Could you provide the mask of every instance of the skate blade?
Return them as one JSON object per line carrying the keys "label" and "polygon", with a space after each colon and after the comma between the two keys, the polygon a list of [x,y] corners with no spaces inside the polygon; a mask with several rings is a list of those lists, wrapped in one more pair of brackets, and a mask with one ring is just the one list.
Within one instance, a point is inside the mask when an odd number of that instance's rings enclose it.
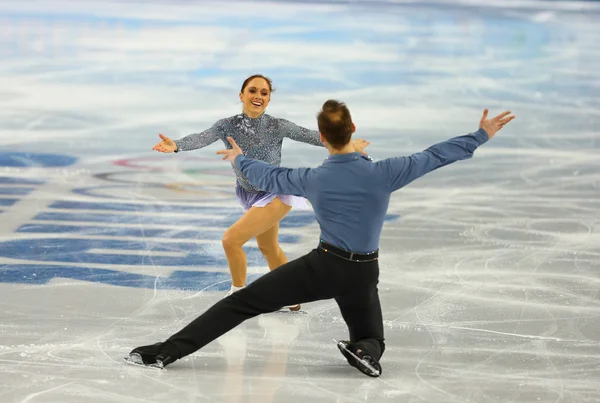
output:
{"label": "skate blade", "polygon": [[344,343],[339,342],[334,339],[339,349],[344,351],[348,353],[352,357],[355,359],[357,364],[363,366],[363,368],[359,368],[359,370],[369,376],[376,377],[380,377],[380,371],[374,367],[367,361],[360,358],[351,351],[345,347]]}
{"label": "skate blade", "polygon": [[300,309],[298,310],[291,310],[288,308],[284,308],[286,307],[282,308],[275,312],[279,313],[296,314],[306,314],[309,312]]}
{"label": "skate blade", "polygon": [[124,357],[124,361],[130,364],[147,368],[158,369],[162,370],[164,367],[160,361],[156,363],[148,364],[143,363],[143,361],[140,355],[136,353],[131,353],[128,357]]}

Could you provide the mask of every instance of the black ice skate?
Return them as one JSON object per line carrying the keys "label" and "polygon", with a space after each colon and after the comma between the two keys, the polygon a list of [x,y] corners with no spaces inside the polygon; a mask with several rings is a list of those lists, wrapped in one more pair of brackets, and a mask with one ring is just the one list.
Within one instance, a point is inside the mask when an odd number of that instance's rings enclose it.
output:
{"label": "black ice skate", "polygon": [[133,364],[140,365],[152,368],[162,369],[176,360],[175,356],[164,351],[163,344],[159,342],[152,345],[137,347],[130,352],[129,356],[125,358],[125,361]]}
{"label": "black ice skate", "polygon": [[363,351],[354,346],[348,341],[340,341],[335,343],[337,343],[337,347],[347,360],[349,364],[368,376],[374,377],[378,377],[381,375],[382,371],[381,367],[378,361]]}

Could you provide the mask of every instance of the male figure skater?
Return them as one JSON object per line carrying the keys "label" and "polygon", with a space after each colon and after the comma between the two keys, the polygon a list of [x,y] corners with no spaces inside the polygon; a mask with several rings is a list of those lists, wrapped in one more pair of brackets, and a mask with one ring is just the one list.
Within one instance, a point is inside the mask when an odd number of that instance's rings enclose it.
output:
{"label": "male figure skater", "polygon": [[339,341],[338,347],[349,363],[368,376],[377,377],[383,372],[379,361],[385,349],[382,314],[377,286],[379,277],[378,254],[380,236],[391,193],[434,170],[460,160],[471,158],[475,150],[515,117],[507,111],[491,119],[487,119],[488,109],[484,110],[478,130],[470,134],[453,138],[406,157],[396,157],[373,162],[353,148],[350,140],[355,130],[350,113],[345,104],[334,100],[327,100],[317,116],[320,137],[330,154],[323,164],[316,168],[287,169],[247,158],[232,138],[227,139],[232,147],[216,152],[233,163],[248,179],[251,184],[264,191],[305,197],[311,202],[321,229],[320,241],[317,247],[305,255],[287,263],[259,278],[245,288],[218,302],[181,330],[162,342],[136,348],[131,351],[129,360],[140,364],[163,367],[198,350],[246,320],[261,314],[278,311],[281,307],[334,298],[349,329],[349,341]]}

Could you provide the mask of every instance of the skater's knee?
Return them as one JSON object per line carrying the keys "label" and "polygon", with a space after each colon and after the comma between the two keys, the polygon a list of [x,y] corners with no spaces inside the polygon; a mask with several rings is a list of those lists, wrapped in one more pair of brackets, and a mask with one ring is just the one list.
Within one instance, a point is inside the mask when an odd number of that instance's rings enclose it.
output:
{"label": "skater's knee", "polygon": [[270,256],[277,255],[281,250],[280,246],[279,246],[278,242],[271,242],[267,243],[258,243],[258,247],[263,256]]}
{"label": "skater's knee", "polygon": [[241,249],[244,244],[245,244],[247,240],[243,239],[232,230],[227,230],[224,234],[222,238],[222,245],[225,250]]}

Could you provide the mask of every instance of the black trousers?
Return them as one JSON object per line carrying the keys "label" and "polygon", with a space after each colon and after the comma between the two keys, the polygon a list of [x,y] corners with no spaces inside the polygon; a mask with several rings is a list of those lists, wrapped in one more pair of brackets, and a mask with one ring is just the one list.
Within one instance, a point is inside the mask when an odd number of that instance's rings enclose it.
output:
{"label": "black trousers", "polygon": [[221,300],[178,332],[170,337],[163,345],[166,350],[177,351],[178,359],[191,354],[248,319],[264,313],[274,312],[285,306],[327,299],[335,299],[349,330],[350,341],[376,359],[380,359],[384,350],[383,320],[377,286],[379,275],[378,261],[358,262],[349,261],[318,249],[313,249],[310,253],[287,263],[257,279],[246,287]]}

